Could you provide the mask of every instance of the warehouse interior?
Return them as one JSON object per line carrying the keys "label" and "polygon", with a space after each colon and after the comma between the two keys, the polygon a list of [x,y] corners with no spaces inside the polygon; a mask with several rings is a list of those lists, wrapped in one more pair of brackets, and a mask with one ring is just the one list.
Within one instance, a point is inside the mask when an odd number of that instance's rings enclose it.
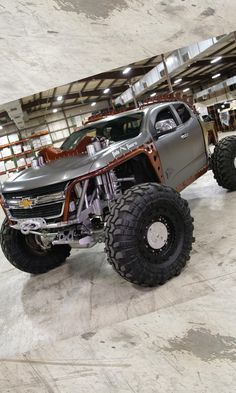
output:
{"label": "warehouse interior", "polygon": [[[131,393],[148,392],[234,392],[236,384],[235,369],[236,351],[235,274],[236,194],[218,186],[210,169],[181,192],[181,197],[187,200],[194,220],[194,242],[190,259],[181,274],[162,285],[152,288],[144,288],[126,281],[116,273],[108,262],[103,241],[88,249],[72,249],[71,255],[61,266],[41,275],[28,274],[17,269],[7,260],[4,250],[0,250],[0,288],[1,300],[0,327],[0,392],[5,393],[38,393],[111,392]],[[136,1],[103,2],[100,8],[93,2],[81,2],[81,10],[75,1],[49,1],[47,5],[14,1],[9,6],[0,1],[3,24],[1,37],[7,28],[8,43],[0,39],[0,45],[6,54],[13,39],[12,52],[17,53],[11,62],[5,55],[3,60],[6,72],[0,81],[0,178],[2,184],[33,166],[42,149],[49,148],[58,149],[74,133],[97,120],[162,103],[184,101],[204,124],[213,128],[219,139],[236,135],[236,34],[233,30],[235,6],[227,0],[224,9],[219,1],[194,2],[190,5],[183,1],[158,1],[159,14],[155,2],[142,2],[142,13]],[[128,24],[124,35],[124,23],[132,17],[136,20],[137,32]],[[153,23],[158,14],[160,26],[164,23],[170,27],[162,30]],[[14,21],[17,35],[11,34],[6,22],[10,25]],[[27,61],[23,60],[27,44],[31,51]],[[78,39],[76,22],[84,26]],[[124,51],[116,51],[117,39],[122,43]],[[0,219],[2,224],[6,215],[1,208]],[[184,30],[178,21],[182,18],[186,25]],[[18,39],[26,36],[25,46]],[[81,45],[81,40],[89,43],[86,48]],[[172,27],[169,21],[170,14],[173,18]],[[90,29],[91,39],[85,34]],[[144,20],[142,27],[137,23]]]}

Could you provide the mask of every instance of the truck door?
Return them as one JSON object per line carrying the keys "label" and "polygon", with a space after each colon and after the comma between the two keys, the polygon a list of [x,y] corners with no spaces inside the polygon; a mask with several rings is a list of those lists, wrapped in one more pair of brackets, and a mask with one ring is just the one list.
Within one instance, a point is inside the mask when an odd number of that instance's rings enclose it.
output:
{"label": "truck door", "polygon": [[[172,104],[164,105],[160,108],[156,108],[153,114],[151,112],[151,123],[154,121],[152,133],[160,156],[166,184],[174,188],[176,187],[198,172],[207,162],[207,155],[202,130],[197,118],[183,103],[174,103]],[[159,136],[155,126],[157,122],[170,119],[169,123],[173,128],[168,131],[168,133],[160,133]]]}

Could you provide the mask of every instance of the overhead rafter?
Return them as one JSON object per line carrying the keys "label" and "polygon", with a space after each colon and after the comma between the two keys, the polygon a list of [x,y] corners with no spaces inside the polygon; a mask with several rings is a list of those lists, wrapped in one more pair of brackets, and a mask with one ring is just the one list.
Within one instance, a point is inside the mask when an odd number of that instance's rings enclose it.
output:
{"label": "overhead rafter", "polygon": [[[39,99],[23,104],[23,110],[28,110],[38,105],[40,105],[50,103],[52,107],[53,102],[57,102],[57,98],[54,94],[53,96],[45,98]],[[103,94],[104,89],[98,89],[100,90],[95,90],[83,91],[83,96],[85,97],[102,96]],[[64,101],[68,100],[73,99],[81,98],[81,94],[80,92],[77,92],[73,93],[67,94],[63,96]],[[116,86],[112,87],[112,92],[113,94],[117,94],[125,90],[128,86],[129,85],[123,85],[121,86]]]}
{"label": "overhead rafter", "polygon": [[159,55],[155,56],[154,56],[150,58],[146,61],[144,65],[146,66],[153,62],[158,56]]}
{"label": "overhead rafter", "polygon": [[[201,89],[202,83],[206,84],[210,86],[215,83],[215,80],[211,77],[219,72],[221,75],[217,81],[225,77],[233,76],[235,73],[235,67],[231,65],[235,64],[236,56],[234,55],[235,51],[235,42],[230,42],[225,45],[221,48],[213,52],[206,58],[197,60],[193,63],[188,65],[188,67],[171,76],[172,81],[176,80],[180,78],[183,80],[177,84],[173,84],[175,90],[180,90],[189,87],[193,89],[198,87]],[[154,90],[160,92],[167,91],[167,84],[166,80],[162,80],[156,87],[152,87],[152,91]],[[223,56],[221,60],[215,63],[210,63],[210,60],[215,58],[219,56]],[[230,59],[225,62],[220,61],[223,59]]]}
{"label": "overhead rafter", "polygon": [[[128,82],[126,80],[125,82],[125,86],[122,84],[121,86],[117,86],[116,90],[114,87],[113,87],[116,82],[116,79],[115,79],[106,87],[110,89],[110,91],[108,97],[113,95],[118,94],[122,91],[127,87],[126,83]],[[100,95],[99,94],[98,100],[100,100],[100,98],[104,95],[105,97],[104,91],[103,89]],[[118,93],[119,88],[120,90]],[[106,95],[107,97],[107,94]]]}
{"label": "overhead rafter", "polygon": [[[198,61],[202,61],[199,58],[196,62],[189,64],[188,68],[176,74],[175,75],[176,78],[181,77],[182,74],[188,74],[188,76],[192,75],[194,76],[198,74],[198,72],[202,72],[206,73],[211,70],[215,70],[220,66],[222,66],[222,64],[217,62],[218,63],[210,63],[210,60],[208,60],[208,63],[204,65],[197,65]],[[228,56],[228,54],[232,53],[232,44],[234,47],[235,43],[231,42],[226,44],[220,49],[218,49],[211,53],[210,57],[212,58],[212,59],[221,55],[224,56]],[[192,68],[191,64],[196,64],[196,66]],[[202,60],[206,60],[207,59],[202,59]]]}
{"label": "overhead rafter", "polygon": [[209,66],[220,65],[232,63],[236,63],[236,56],[229,56],[223,57],[222,55],[222,57],[219,61],[215,63],[211,63],[211,60],[215,59],[214,58],[214,57],[211,59],[206,59],[198,60],[191,64],[190,63],[190,68],[192,68],[204,66]]}
{"label": "overhead rafter", "polygon": [[[101,86],[104,81],[104,79],[101,79],[98,83],[94,90],[93,89],[93,93],[94,91],[98,91],[99,87]],[[104,89],[99,91],[101,92],[99,96],[99,97],[103,95],[103,93]],[[88,101],[90,96],[87,96],[88,98],[84,98],[86,99],[83,101],[87,102]],[[84,90],[83,89],[84,95],[86,97],[86,93],[88,92]],[[76,100],[75,98],[75,103],[79,102],[78,101],[78,97]],[[96,94],[92,94],[95,96],[96,96]],[[80,97],[81,99],[81,95],[80,93]]]}
{"label": "overhead rafter", "polygon": [[[42,92],[40,92],[39,97],[41,100],[42,98]],[[39,105],[39,111],[41,109],[41,105]],[[23,102],[22,105],[23,107]]]}
{"label": "overhead rafter", "polygon": [[[88,78],[85,82],[85,83],[82,89],[81,88],[81,93],[83,93],[90,81]],[[82,81],[83,81],[83,80],[82,79]]]}
{"label": "overhead rafter", "polygon": [[122,70],[117,70],[109,71],[104,73],[98,74],[94,76],[87,78],[82,79],[81,81],[88,81],[104,79],[128,79],[132,77],[140,76],[146,73],[152,69],[153,69],[153,66],[144,66],[140,67],[132,68],[131,69],[128,75],[127,74],[123,74]]}
{"label": "overhead rafter", "polygon": [[101,79],[97,85],[95,89],[96,90],[98,90],[100,86],[101,86],[104,81],[104,79]]}
{"label": "overhead rafter", "polygon": [[[67,108],[70,108],[70,110],[72,105],[73,107],[73,109],[78,108],[88,107],[93,101],[91,100],[85,103],[79,103],[75,105],[76,104],[65,103],[62,107],[61,105],[58,109],[58,112],[62,111]],[[104,103],[108,103],[108,100],[101,100],[100,102]],[[30,112],[32,113],[37,112],[37,109],[34,109]],[[0,116],[1,118],[1,114],[0,112]],[[88,113],[88,110],[87,111]]]}
{"label": "overhead rafter", "polygon": [[[46,99],[49,104],[50,102],[50,106],[49,109],[53,108],[52,107],[53,102],[57,101],[56,92],[57,88],[54,88],[53,91],[52,97],[50,97],[47,99]],[[52,100],[49,99],[52,98]]]}

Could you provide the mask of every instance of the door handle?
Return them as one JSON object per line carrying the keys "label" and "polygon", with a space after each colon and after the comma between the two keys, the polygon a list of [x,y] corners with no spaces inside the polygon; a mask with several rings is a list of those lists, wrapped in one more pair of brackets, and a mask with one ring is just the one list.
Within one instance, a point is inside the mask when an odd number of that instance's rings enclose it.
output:
{"label": "door handle", "polygon": [[181,135],[181,139],[185,139],[189,137],[189,133],[184,133]]}

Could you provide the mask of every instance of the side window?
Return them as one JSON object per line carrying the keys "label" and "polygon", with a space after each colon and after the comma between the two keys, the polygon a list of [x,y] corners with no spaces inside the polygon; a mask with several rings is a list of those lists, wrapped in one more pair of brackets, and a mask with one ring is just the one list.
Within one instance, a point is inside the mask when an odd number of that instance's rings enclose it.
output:
{"label": "side window", "polygon": [[171,107],[167,107],[163,109],[157,114],[157,115],[155,123],[159,121],[170,119],[173,119],[175,122],[176,124],[176,120],[174,115],[170,108]]}
{"label": "side window", "polygon": [[187,122],[191,117],[191,115],[189,111],[185,105],[181,103],[179,104],[174,104],[174,106],[182,122],[183,123]]}
{"label": "side window", "polygon": [[170,131],[173,129],[174,131],[178,125],[176,118],[170,107],[167,107],[159,111],[158,113],[155,120],[155,130],[157,130],[161,132],[165,132]]}

